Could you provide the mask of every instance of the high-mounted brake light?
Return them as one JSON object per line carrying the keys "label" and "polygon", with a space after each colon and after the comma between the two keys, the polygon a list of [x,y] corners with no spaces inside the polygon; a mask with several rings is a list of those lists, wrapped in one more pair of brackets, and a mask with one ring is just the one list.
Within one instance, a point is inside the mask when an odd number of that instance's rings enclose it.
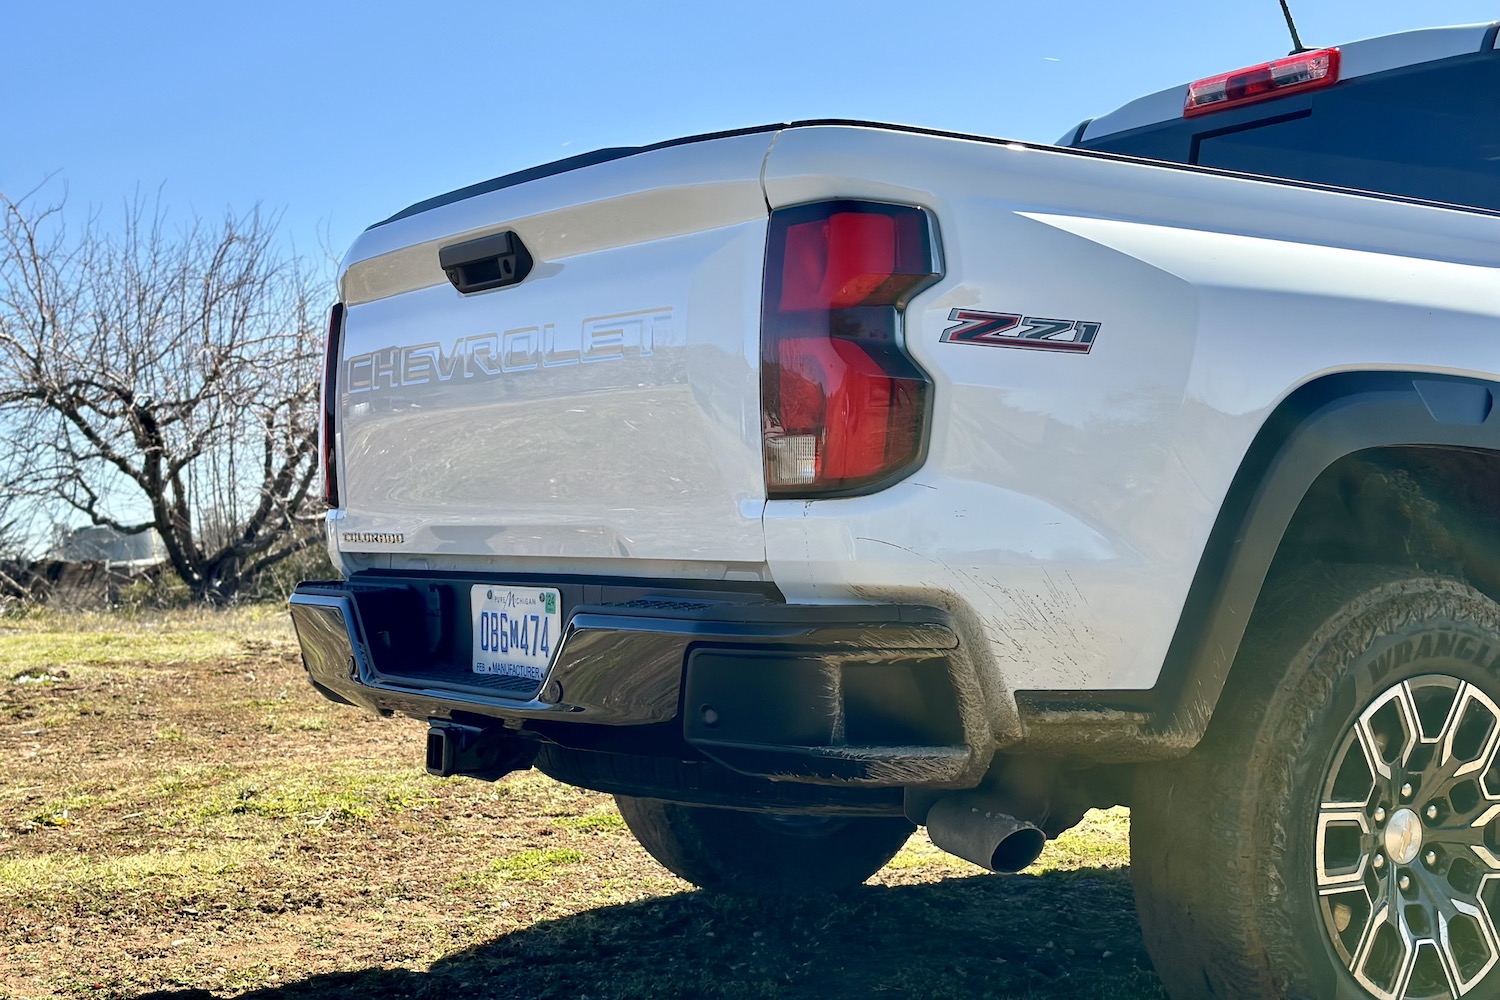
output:
{"label": "high-mounted brake light", "polygon": [[335,303],[331,309],[325,351],[322,393],[322,408],[319,431],[321,465],[324,501],[331,508],[338,508],[340,499],[336,462],[336,420],[338,408],[337,372],[340,358],[344,313],[343,303]]}
{"label": "high-mounted brake light", "polygon": [[1330,86],[1338,81],[1340,56],[1337,47],[1294,54],[1285,58],[1211,77],[1190,84],[1184,106],[1184,117],[1191,117],[1283,96]]}
{"label": "high-mounted brake light", "polygon": [[824,496],[873,491],[905,475],[920,462],[924,453],[931,381],[904,351],[901,336],[902,313],[909,298],[939,276],[933,227],[928,213],[916,207],[836,200],[774,211],[770,219],[762,316],[762,398],[764,455],[768,495],[776,498]]}

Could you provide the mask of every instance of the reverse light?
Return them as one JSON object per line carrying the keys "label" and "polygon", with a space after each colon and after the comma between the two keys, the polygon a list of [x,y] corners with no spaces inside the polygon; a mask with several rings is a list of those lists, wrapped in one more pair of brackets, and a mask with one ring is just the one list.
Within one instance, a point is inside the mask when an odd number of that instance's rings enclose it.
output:
{"label": "reverse light", "polygon": [[325,351],[319,431],[323,498],[329,508],[338,508],[340,499],[336,463],[336,419],[338,407],[337,373],[341,351],[344,314],[343,303],[336,303],[331,307]]}
{"label": "reverse light", "polygon": [[1189,85],[1183,113],[1186,118],[1288,95],[1330,86],[1338,81],[1340,57],[1337,47],[1300,53],[1281,59],[1200,80]]}
{"label": "reverse light", "polygon": [[826,496],[874,491],[910,472],[924,457],[931,381],[906,353],[900,336],[903,312],[909,297],[939,278],[934,231],[929,214],[917,207],[837,200],[776,210],[770,218],[762,315],[762,425],[767,494],[774,498]]}

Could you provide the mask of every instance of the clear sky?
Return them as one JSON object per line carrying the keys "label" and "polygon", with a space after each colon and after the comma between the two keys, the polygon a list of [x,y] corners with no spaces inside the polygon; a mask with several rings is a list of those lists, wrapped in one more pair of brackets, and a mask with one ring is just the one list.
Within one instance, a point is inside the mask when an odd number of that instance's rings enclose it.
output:
{"label": "clear sky", "polygon": [[[283,233],[305,252],[319,254],[323,232],[337,254],[366,226],[419,199],[516,169],[605,146],[634,145],[725,128],[817,117],[859,118],[1050,142],[1073,126],[1146,92],[1283,55],[1291,45],[1277,0],[1072,0],[914,0],[607,3],[562,1],[423,3],[262,0],[246,3],[75,0],[65,5],[5,0],[0,9],[0,189],[13,198],[51,174],[67,184],[71,208],[101,207],[107,220],[137,188],[149,194],[161,187],[166,205],[211,216],[260,204],[283,212]],[[1304,43],[1331,44],[1410,28],[1500,19],[1500,4],[1463,0],[1291,0]]]}

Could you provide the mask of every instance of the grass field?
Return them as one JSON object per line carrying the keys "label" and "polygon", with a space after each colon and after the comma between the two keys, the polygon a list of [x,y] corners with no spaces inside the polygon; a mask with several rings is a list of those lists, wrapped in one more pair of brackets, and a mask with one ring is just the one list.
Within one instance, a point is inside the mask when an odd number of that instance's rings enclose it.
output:
{"label": "grass field", "polygon": [[856,892],[766,905],[704,894],[667,873],[634,844],[607,796],[570,789],[531,771],[496,784],[429,778],[420,768],[422,726],[410,720],[381,720],[320,700],[305,683],[282,608],[258,607],[220,614],[0,617],[0,997],[452,997],[1082,997],[1127,1000],[1161,997],[1140,942],[1128,882],[1127,816],[1120,810],[1097,814],[1050,845],[1037,865],[1020,876],[994,876],[939,852],[919,833],[885,870]]}

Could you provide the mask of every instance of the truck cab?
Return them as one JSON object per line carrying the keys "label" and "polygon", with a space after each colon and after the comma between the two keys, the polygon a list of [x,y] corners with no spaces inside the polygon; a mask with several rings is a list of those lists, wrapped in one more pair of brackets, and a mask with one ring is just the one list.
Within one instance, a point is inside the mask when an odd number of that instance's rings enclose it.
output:
{"label": "truck cab", "polygon": [[1500,60],[1494,23],[1417,30],[1294,53],[1286,57],[1153,93],[1081,124],[1060,140],[1061,145],[1255,175],[1263,175],[1427,201],[1500,211],[1500,174],[1494,167],[1500,152]]}

